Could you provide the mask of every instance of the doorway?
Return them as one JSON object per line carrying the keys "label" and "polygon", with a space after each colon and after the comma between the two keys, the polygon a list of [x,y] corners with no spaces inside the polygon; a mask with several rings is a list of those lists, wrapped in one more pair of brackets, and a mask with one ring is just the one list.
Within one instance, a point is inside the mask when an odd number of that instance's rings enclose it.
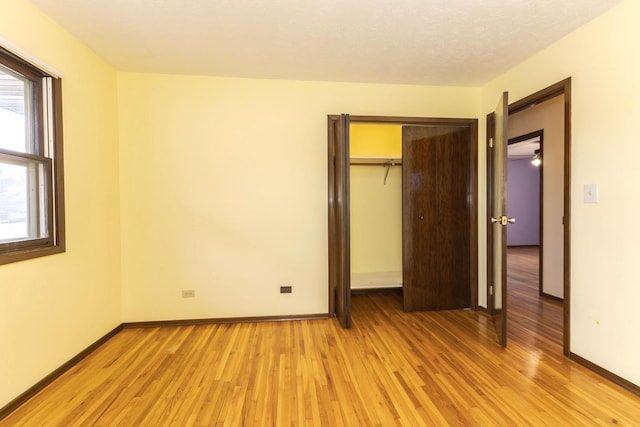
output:
{"label": "doorway", "polygon": [[[547,102],[551,103],[556,102],[558,107],[557,115],[562,125],[555,148],[559,152],[559,156],[555,156],[555,166],[551,168],[550,144],[546,145],[547,150],[546,154],[547,162],[542,158],[542,167],[547,163],[545,170],[545,182],[554,172],[558,177],[554,185],[545,185],[546,192],[550,193],[551,188],[558,189],[559,195],[553,203],[543,200],[542,235],[543,249],[541,255],[540,293],[563,300],[563,353],[569,356],[570,329],[570,185],[571,99],[571,79],[569,78],[533,94],[508,106],[507,115],[509,120],[516,115],[525,115],[528,110],[533,110]],[[492,315],[500,317],[503,324],[501,342],[506,346],[506,330],[507,308],[506,301],[507,283],[502,281],[502,306],[496,306],[491,286],[487,286],[487,311]],[[493,262],[491,249],[494,245],[490,211],[488,202],[487,221],[487,258],[488,284],[492,284],[501,271],[493,271]],[[494,131],[493,117],[489,114],[487,124],[487,136],[488,142]],[[561,242],[552,250],[550,235],[561,237]],[[488,181],[494,176],[493,165],[488,161],[487,168]],[[487,143],[487,159],[491,157],[489,143]],[[554,261],[560,264],[559,268],[551,268]],[[548,140],[548,134],[545,129],[545,140]],[[502,273],[507,270],[505,261]],[[554,270],[555,277],[548,275]],[[557,207],[556,211],[551,210],[553,206]],[[549,195],[544,193],[544,200]],[[547,212],[555,212],[547,216]]]}
{"label": "doorway", "polygon": [[[442,292],[441,282],[446,288],[448,280],[464,281],[465,308],[477,309],[477,119],[450,119],[333,115],[328,117],[329,293],[329,316],[337,316],[344,328],[350,326],[351,271],[350,250],[351,242],[350,211],[349,140],[351,123],[394,124],[403,126],[403,193],[402,197],[403,217],[402,225],[403,255],[403,297],[405,310],[425,310],[455,308],[461,299],[457,293],[453,295]],[[465,266],[463,279],[449,271],[456,264]],[[458,239],[458,230],[463,230],[464,238]],[[463,220],[456,216],[462,209],[464,213]],[[432,307],[423,301],[437,301]],[[454,303],[445,301],[449,296]],[[416,200],[417,194],[423,198]]]}
{"label": "doorway", "polygon": [[[508,132],[507,163],[507,174],[508,178],[507,187],[507,211],[510,216],[517,218],[516,222],[510,226],[507,238],[507,272],[514,270],[514,260],[527,259],[527,264],[537,264],[535,284],[538,290],[538,294],[542,295],[544,289],[541,258],[544,246],[544,178],[542,161],[543,153],[544,129],[513,137],[510,135],[520,132],[520,128],[514,120],[509,120],[509,127],[517,130]],[[527,122],[527,127],[531,125],[547,127],[546,124],[524,113],[520,118]],[[527,255],[526,258],[510,255],[524,251]],[[552,137],[551,144],[563,143]],[[562,122],[562,115],[553,118],[557,121]],[[554,240],[559,238],[555,235]]]}

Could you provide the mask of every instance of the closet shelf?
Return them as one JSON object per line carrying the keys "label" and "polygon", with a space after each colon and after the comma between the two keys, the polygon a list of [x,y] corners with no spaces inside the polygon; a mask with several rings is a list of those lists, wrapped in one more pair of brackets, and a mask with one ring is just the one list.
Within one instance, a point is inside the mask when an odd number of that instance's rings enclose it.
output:
{"label": "closet shelf", "polygon": [[385,166],[402,165],[402,157],[382,157],[360,156],[351,156],[350,159],[350,165],[381,165]]}

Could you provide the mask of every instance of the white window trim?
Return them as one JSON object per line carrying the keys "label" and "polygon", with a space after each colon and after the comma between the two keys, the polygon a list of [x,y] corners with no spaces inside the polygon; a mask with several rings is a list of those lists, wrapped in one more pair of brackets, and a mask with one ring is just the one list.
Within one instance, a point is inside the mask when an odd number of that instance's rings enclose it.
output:
{"label": "white window trim", "polygon": [[15,55],[26,61],[39,68],[43,71],[55,78],[63,78],[63,73],[57,69],[46,63],[42,61],[27,51],[17,46],[10,41],[0,36],[0,44],[4,49],[9,51]]}

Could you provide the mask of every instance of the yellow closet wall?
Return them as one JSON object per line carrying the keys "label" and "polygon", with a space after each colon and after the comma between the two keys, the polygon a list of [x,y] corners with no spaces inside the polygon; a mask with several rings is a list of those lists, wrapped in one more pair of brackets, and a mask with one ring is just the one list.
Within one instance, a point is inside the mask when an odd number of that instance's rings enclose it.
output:
{"label": "yellow closet wall", "polygon": [[360,157],[364,156],[375,157],[396,157],[398,158],[402,156],[402,126],[398,125],[352,123],[350,126],[350,155],[353,157]]}
{"label": "yellow closet wall", "polygon": [[[395,272],[399,278],[402,269],[402,166],[394,166],[390,169],[386,184],[384,182],[386,167],[382,165],[371,165],[365,166],[351,165],[350,170],[351,256],[352,284],[353,288],[373,286],[358,286],[358,275]],[[359,124],[350,124],[350,153],[352,157],[401,157],[402,126],[396,125]],[[388,274],[377,274],[378,279]]]}

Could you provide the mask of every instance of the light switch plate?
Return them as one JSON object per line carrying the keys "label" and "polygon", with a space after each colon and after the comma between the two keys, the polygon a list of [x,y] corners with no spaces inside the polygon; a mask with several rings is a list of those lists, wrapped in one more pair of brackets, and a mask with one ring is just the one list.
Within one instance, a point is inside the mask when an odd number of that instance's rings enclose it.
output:
{"label": "light switch plate", "polygon": [[583,189],[583,199],[584,203],[598,203],[598,185],[596,184],[584,184]]}

